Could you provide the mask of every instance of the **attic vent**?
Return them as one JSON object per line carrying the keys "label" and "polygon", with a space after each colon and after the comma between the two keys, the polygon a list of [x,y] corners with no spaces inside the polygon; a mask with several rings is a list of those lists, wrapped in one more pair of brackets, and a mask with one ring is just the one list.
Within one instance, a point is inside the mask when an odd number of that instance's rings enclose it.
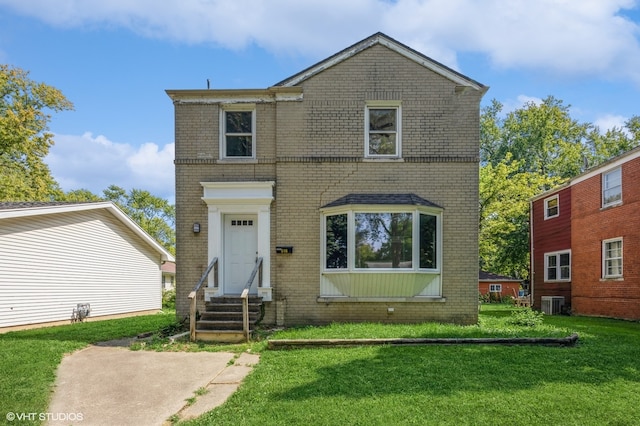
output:
{"label": "attic vent", "polygon": [[541,296],[541,304],[542,310],[544,314],[551,315],[560,314],[565,302],[564,297],[560,296]]}

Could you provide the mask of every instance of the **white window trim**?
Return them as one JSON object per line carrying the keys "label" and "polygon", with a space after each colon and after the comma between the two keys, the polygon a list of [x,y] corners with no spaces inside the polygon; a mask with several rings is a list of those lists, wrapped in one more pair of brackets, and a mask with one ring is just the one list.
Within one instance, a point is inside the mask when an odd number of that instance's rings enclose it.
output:
{"label": "white window trim", "polygon": [[498,284],[494,283],[495,284],[489,284],[489,292],[496,292],[501,293],[502,291],[502,284]]}
{"label": "white window trim", "polygon": [[[558,217],[560,212],[559,209],[559,197],[557,194],[553,196],[545,199],[544,202],[544,218],[545,220],[553,218]],[[548,205],[550,201],[554,200],[554,199],[557,201],[556,208],[557,211],[555,215],[549,215],[548,213],[549,209]]]}
{"label": "white window trim", "polygon": [[[220,108],[219,123],[219,127],[220,131],[219,140],[220,159],[235,161],[233,160],[242,161],[250,160],[256,158],[256,105],[251,103],[245,104],[236,104],[226,105]],[[226,122],[225,117],[227,112],[245,112],[248,111],[252,112],[252,156],[227,156],[226,151]]]}
{"label": "white window trim", "polygon": [[[571,250],[562,250],[560,251],[544,253],[544,282],[567,282],[571,281],[572,271],[572,261]],[[569,278],[560,278],[561,274],[560,255],[569,253]],[[549,279],[548,274],[548,258],[551,256],[555,256],[557,261],[556,268],[556,279]]]}
{"label": "white window trim", "polygon": [[[351,205],[327,209],[322,211],[321,222],[322,231],[321,240],[321,272],[326,273],[338,272],[371,273],[389,272],[396,273],[414,273],[418,272],[441,273],[442,267],[442,256],[443,244],[442,231],[443,227],[442,216],[442,210],[421,206],[365,205]],[[419,226],[420,214],[428,214],[436,217],[436,260],[437,268],[420,268],[419,248],[412,250],[412,268],[355,268],[355,213],[413,213],[412,240],[419,245]],[[338,214],[347,214],[347,233],[348,237],[347,252],[347,268],[326,268],[326,217]]]}
{"label": "white window trim", "polygon": [[[609,239],[602,241],[602,279],[609,279],[622,278],[624,274],[624,246],[623,237],[619,237],[615,238]],[[615,274],[607,275],[607,260],[611,260],[606,258],[606,247],[608,243],[617,242],[620,241],[620,246],[621,254],[620,258],[621,272],[620,274]]]}
{"label": "white window trim", "polygon": [[[601,202],[602,208],[610,207],[613,206],[618,205],[622,203],[622,167],[618,167],[606,171],[601,174]],[[620,199],[614,201],[609,203],[605,203],[605,190],[610,188],[605,188],[606,177],[612,173],[618,171],[620,174]]]}
{"label": "white window trim", "polygon": [[[402,120],[401,101],[367,101],[365,107],[364,140],[365,138],[365,158],[370,159],[396,159],[402,157]],[[369,109],[396,109],[396,153],[392,155],[386,155],[370,154],[369,150],[370,146],[369,141]]]}

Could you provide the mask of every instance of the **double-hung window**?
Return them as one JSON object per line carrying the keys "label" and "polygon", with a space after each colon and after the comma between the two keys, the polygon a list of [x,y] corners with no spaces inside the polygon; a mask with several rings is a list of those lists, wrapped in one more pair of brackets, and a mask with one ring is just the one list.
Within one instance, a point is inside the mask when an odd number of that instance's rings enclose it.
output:
{"label": "double-hung window", "polygon": [[602,207],[606,207],[618,204],[622,202],[622,181],[621,168],[618,168],[602,174]]}
{"label": "double-hung window", "polygon": [[571,251],[560,251],[562,252],[548,253],[545,254],[545,281],[567,281],[571,280]]}
{"label": "double-hung window", "polygon": [[611,239],[603,241],[603,278],[619,278],[623,276],[623,242],[622,238]]}
{"label": "double-hung window", "polygon": [[235,105],[232,107],[221,109],[220,129],[221,127],[221,158],[230,159],[250,159],[255,158],[255,125],[256,121],[255,116],[255,107],[252,105]]}
{"label": "double-hung window", "polygon": [[548,219],[559,216],[559,199],[557,195],[551,197],[544,200],[545,213],[544,218]]}
{"label": "double-hung window", "polygon": [[366,104],[365,117],[365,157],[370,158],[397,158],[401,156],[401,108],[399,102],[391,103],[370,102]]}

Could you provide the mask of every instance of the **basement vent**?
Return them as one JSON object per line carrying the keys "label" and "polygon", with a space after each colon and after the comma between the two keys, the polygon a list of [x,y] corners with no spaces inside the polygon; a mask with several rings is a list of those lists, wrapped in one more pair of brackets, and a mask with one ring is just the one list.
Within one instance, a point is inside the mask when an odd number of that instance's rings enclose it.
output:
{"label": "basement vent", "polygon": [[565,302],[565,298],[561,296],[541,296],[541,304],[542,310],[544,314],[551,315],[560,314]]}

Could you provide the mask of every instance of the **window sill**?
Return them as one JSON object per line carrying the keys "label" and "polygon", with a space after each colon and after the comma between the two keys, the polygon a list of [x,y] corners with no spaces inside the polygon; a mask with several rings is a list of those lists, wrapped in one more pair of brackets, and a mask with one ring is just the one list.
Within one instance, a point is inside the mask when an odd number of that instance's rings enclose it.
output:
{"label": "window sill", "polygon": [[613,208],[624,205],[622,201],[619,202],[615,203],[604,206],[601,207],[600,210],[601,211],[607,210]]}
{"label": "window sill", "polygon": [[624,281],[624,277],[603,277],[605,278],[600,278],[599,282],[622,282]]}
{"label": "window sill", "polygon": [[255,158],[222,158],[224,159],[220,159],[215,163],[220,164],[257,164],[258,162],[259,161]]}
{"label": "window sill", "polygon": [[404,159],[399,157],[365,157],[362,162],[385,162],[396,163],[400,163],[404,162]]}
{"label": "window sill", "polygon": [[317,301],[319,303],[323,303],[327,304],[332,303],[442,303],[446,302],[446,298],[438,296],[437,297],[429,296],[399,297],[359,297],[337,296],[318,296]]}
{"label": "window sill", "polygon": [[542,282],[547,283],[571,283],[571,279],[565,279],[561,280],[545,280]]}

